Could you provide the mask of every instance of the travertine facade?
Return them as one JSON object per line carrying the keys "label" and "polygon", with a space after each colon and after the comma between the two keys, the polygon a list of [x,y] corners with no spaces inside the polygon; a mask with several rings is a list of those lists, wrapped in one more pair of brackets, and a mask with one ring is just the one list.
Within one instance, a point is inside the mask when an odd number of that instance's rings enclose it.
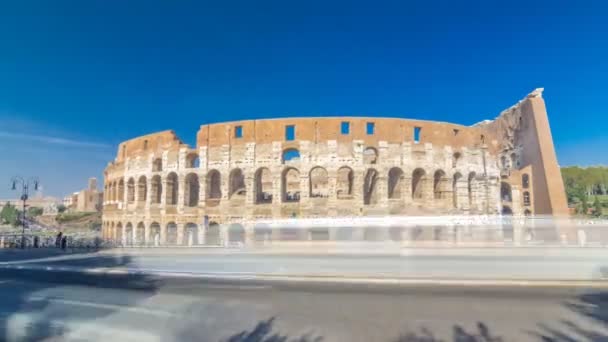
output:
{"label": "travertine facade", "polygon": [[[120,144],[117,158],[105,169],[103,226],[105,237],[136,244],[215,244],[228,241],[243,241],[254,235],[254,220],[291,217],[336,217],[370,215],[489,214],[521,215],[540,214],[565,214],[567,210],[564,191],[555,155],[543,99],[540,88],[493,120],[469,126],[446,123],[391,118],[357,117],[299,118],[242,121],[202,125],[197,135],[197,146],[193,148],[182,143],[171,130],[136,138]],[[230,228],[221,230],[217,224]]]}

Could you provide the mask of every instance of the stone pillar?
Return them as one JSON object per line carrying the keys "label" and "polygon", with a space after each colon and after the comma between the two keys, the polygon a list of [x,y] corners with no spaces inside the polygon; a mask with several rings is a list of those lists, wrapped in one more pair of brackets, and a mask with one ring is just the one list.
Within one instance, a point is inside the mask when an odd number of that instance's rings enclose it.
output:
{"label": "stone pillar", "polygon": [[178,213],[183,213],[185,202],[186,177],[187,176],[178,174],[178,194],[177,205]]}
{"label": "stone pillar", "polygon": [[255,204],[255,174],[256,170],[252,170],[254,171],[244,171],[245,182],[246,190],[246,196],[245,203],[247,206],[251,206]]}
{"label": "stone pillar", "polygon": [[152,189],[152,175],[148,175],[150,176],[146,178],[146,195],[145,204],[146,214],[149,215],[149,211],[151,204],[152,200],[152,195],[153,195],[151,191]]}
{"label": "stone pillar", "polygon": [[183,223],[176,223],[177,227],[177,245],[185,245],[187,241],[185,240],[186,238],[184,232],[184,228],[185,228]]}
{"label": "stone pillar", "polygon": [[377,205],[382,208],[388,208],[388,172],[383,168],[378,168],[377,170],[378,174],[378,178],[376,182]]}
{"label": "stone pillar", "polygon": [[150,224],[152,224],[148,221],[145,221],[144,224],[144,244],[147,246],[151,245],[151,241],[153,241],[153,239],[154,238],[150,237]]}
{"label": "stone pillar", "polygon": [[167,226],[166,222],[161,222],[160,225],[160,244],[162,245],[166,245],[167,239]]}
{"label": "stone pillar", "polygon": [[160,205],[162,209],[166,208],[167,188],[167,174],[165,174],[164,177],[161,178],[161,185],[162,183],[161,190],[161,200]]}
{"label": "stone pillar", "polygon": [[307,167],[306,168],[302,167],[300,171],[300,206],[305,207],[309,206],[311,204],[310,202],[310,198],[309,187],[310,181],[309,177],[310,173],[310,169],[311,168]]}

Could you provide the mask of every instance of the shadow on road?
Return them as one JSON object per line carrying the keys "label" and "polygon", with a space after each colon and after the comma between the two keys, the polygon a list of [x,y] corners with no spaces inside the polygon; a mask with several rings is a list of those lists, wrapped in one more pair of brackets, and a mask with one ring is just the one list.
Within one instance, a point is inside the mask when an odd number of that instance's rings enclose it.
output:
{"label": "shadow on road", "polygon": [[[76,321],[83,323],[91,322],[114,313],[117,309],[107,307],[103,310],[92,310],[85,307],[74,306],[68,311],[63,305],[56,305],[56,301],[61,301],[65,295],[73,293],[70,285],[84,285],[100,287],[112,287],[129,288],[141,290],[142,295],[128,297],[120,304],[125,307],[134,306],[138,302],[155,293],[156,289],[155,281],[144,275],[133,275],[108,278],[100,276],[85,276],[81,274],[65,272],[58,273],[52,272],[11,269],[2,269],[0,275],[0,341],[37,341],[63,337],[70,333],[70,328],[63,323],[69,320]],[[91,267],[120,267],[131,263],[130,257],[126,256],[107,258],[85,258],[81,262],[89,262]]]}

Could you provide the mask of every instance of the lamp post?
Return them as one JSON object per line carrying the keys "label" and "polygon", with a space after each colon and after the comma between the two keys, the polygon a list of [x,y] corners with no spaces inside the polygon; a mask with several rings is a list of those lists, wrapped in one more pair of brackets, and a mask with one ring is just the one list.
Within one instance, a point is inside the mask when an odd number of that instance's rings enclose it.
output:
{"label": "lamp post", "polygon": [[26,217],[26,201],[28,200],[29,196],[30,187],[33,187],[34,191],[38,190],[39,182],[38,178],[32,177],[26,180],[18,176],[16,176],[11,179],[12,186],[12,190],[18,191],[20,186],[21,192],[20,200],[21,200],[23,204],[22,229],[21,248],[24,249],[25,247],[25,239]]}

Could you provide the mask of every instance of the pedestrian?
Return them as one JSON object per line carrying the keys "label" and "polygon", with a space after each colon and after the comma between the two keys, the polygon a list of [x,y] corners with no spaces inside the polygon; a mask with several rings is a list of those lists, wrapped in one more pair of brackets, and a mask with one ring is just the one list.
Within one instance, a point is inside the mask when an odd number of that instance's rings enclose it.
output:
{"label": "pedestrian", "polygon": [[61,240],[61,249],[65,251],[67,244],[67,236],[63,236],[63,238]]}
{"label": "pedestrian", "polygon": [[60,248],[60,247],[62,240],[62,233],[61,231],[57,234],[55,242],[55,246],[56,248]]}

